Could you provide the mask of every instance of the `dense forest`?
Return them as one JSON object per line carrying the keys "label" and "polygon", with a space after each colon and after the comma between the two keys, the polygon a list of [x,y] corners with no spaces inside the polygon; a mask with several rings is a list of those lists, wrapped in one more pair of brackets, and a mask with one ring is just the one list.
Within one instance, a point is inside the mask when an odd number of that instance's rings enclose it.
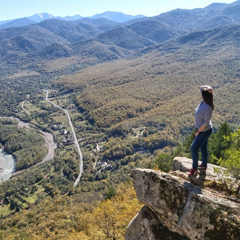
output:
{"label": "dense forest", "polygon": [[[57,179],[56,173],[49,174],[49,167],[53,165],[54,169],[59,162],[49,163],[46,167],[42,166],[31,174],[26,175],[21,181],[9,181],[3,184],[1,195],[7,205],[0,207],[2,212],[4,208],[9,207],[12,212],[15,208],[18,212],[1,221],[0,230],[1,239],[23,239],[57,239],[67,237],[71,239],[113,239],[114,237],[118,239],[124,239],[124,235],[127,227],[130,221],[142,206],[136,199],[135,192],[128,178],[129,173],[133,167],[145,167],[157,169],[167,172],[171,170],[172,163],[174,156],[188,156],[193,134],[186,137],[186,139],[182,145],[175,147],[171,153],[162,152],[156,153],[154,158],[136,163],[130,162],[120,168],[122,170],[120,175],[114,174],[98,181],[102,188],[96,188],[96,182],[86,185],[82,183],[80,188],[74,189],[69,183],[69,188],[64,190],[61,184],[65,185],[68,182],[63,182],[64,176],[61,181]],[[232,131],[226,121],[221,125],[220,129],[211,136],[209,143],[209,147],[211,158],[210,162],[227,167],[230,173],[239,179],[240,168],[239,163],[240,130]],[[212,186],[218,191],[223,191],[227,194],[239,198],[240,189],[226,189],[224,183],[219,183]],[[120,182],[126,182],[121,185]]]}
{"label": "dense forest", "polygon": [[[168,172],[172,170],[172,163],[175,156],[190,157],[190,148],[194,135],[194,112],[201,99],[199,87],[204,84],[212,85],[213,89],[215,108],[213,115],[213,133],[209,140],[209,162],[226,168],[225,174],[229,174],[239,180],[240,166],[240,129],[239,116],[240,100],[239,96],[240,82],[240,40],[239,1],[233,4],[216,4],[203,9],[187,10],[178,9],[152,18],[137,19],[122,24],[103,19],[70,22],[54,19],[23,27],[0,29],[0,116],[0,147],[16,158],[16,171],[9,180],[0,183],[0,239],[37,239],[79,239],[83,240],[102,239],[123,239],[128,224],[142,206],[137,200],[129,175],[134,168],[148,168]],[[83,156],[83,174],[78,185],[73,187],[79,173],[79,156],[73,140],[73,134],[64,108],[69,113]],[[239,199],[240,188],[232,189],[223,182],[215,182],[210,186],[223,194]],[[56,145],[53,158],[48,161],[42,161],[46,155],[48,147],[42,132],[50,132]],[[49,90],[49,99],[61,108],[56,108],[46,100],[46,90]],[[14,118],[25,122],[30,128],[22,128]]]}
{"label": "dense forest", "polygon": [[5,151],[15,156],[16,162],[16,170],[20,170],[29,168],[30,166],[34,165],[39,162],[44,158],[47,153],[47,149],[45,145],[46,145],[44,138],[40,132],[36,130],[31,129],[31,130],[22,129],[18,127],[18,123],[14,120],[4,120],[0,119],[0,142],[3,146]]}

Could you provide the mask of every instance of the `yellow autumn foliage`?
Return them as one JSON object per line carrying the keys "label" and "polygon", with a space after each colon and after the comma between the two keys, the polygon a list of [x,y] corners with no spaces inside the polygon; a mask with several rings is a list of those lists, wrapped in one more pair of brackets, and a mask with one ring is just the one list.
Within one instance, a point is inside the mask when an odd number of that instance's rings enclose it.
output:
{"label": "yellow autumn foliage", "polygon": [[118,186],[116,197],[100,202],[85,203],[79,202],[76,196],[61,196],[54,198],[50,198],[46,199],[37,205],[34,205],[29,209],[15,214],[11,217],[1,220],[0,239],[9,240],[15,239],[38,240],[59,240],[63,239],[74,240],[102,240],[123,239],[128,225],[133,218],[139,211],[142,205],[138,202],[134,188],[131,183],[123,183]]}

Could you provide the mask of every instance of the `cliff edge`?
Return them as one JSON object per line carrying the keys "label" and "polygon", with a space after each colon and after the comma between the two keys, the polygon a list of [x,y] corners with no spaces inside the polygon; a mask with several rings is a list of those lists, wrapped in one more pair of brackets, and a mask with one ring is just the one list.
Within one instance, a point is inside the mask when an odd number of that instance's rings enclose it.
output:
{"label": "cliff edge", "polygon": [[203,181],[211,181],[218,178],[213,169],[214,165],[209,164],[206,175],[199,175],[195,178],[189,179],[186,172],[191,168],[192,159],[178,157],[174,159],[173,172],[167,173],[146,169],[136,169],[132,171],[131,176],[137,195],[138,200],[145,205],[130,223],[126,232],[125,240],[183,240],[187,239],[196,240],[238,240],[240,235],[240,200],[228,197],[208,188],[203,187]]}

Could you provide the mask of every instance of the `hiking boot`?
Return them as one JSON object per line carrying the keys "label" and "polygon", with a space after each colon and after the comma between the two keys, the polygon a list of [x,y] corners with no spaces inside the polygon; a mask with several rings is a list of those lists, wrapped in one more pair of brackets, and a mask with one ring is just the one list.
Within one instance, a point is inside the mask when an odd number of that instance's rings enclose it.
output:
{"label": "hiking boot", "polygon": [[192,168],[189,173],[188,176],[190,176],[188,177],[193,176],[197,174],[197,169],[194,169]]}
{"label": "hiking boot", "polygon": [[201,171],[206,171],[207,168],[201,165],[198,165],[197,169]]}

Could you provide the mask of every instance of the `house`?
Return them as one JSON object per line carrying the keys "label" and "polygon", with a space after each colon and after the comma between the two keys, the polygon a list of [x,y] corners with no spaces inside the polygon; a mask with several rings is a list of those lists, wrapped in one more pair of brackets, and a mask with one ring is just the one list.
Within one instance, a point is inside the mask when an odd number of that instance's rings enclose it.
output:
{"label": "house", "polygon": [[74,144],[74,139],[72,135],[73,134],[68,134],[62,142],[64,145],[70,145]]}
{"label": "house", "polygon": [[56,131],[60,129],[59,125],[55,124],[53,125],[52,126],[52,130]]}
{"label": "house", "polygon": [[110,164],[107,162],[99,162],[97,163],[101,170],[111,170],[112,168],[111,164]]}
{"label": "house", "polygon": [[67,130],[64,130],[62,133],[62,135],[67,135],[68,131],[67,133]]}
{"label": "house", "polygon": [[103,146],[97,144],[96,147],[97,151],[100,152],[101,152],[101,151],[103,148]]}
{"label": "house", "polygon": [[59,130],[63,128],[64,128],[64,124],[63,124],[59,123],[61,124],[56,124],[52,125],[52,129],[55,131]]}

